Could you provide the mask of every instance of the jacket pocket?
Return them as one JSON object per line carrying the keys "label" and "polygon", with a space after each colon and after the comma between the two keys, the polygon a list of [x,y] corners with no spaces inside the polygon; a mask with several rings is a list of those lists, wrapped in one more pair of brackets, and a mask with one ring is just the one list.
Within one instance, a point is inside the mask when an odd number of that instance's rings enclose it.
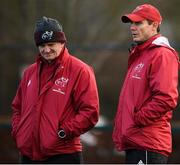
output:
{"label": "jacket pocket", "polygon": [[144,142],[143,138],[144,140],[143,135],[143,128],[136,126],[133,126],[129,127],[126,131],[126,132],[123,137],[123,141],[126,147],[134,147],[143,146],[144,143],[143,140]]}
{"label": "jacket pocket", "polygon": [[66,141],[63,139],[61,139],[57,136],[59,135],[54,135],[50,136],[47,136],[47,138],[43,137],[40,143],[41,143],[40,146],[40,147],[42,154],[47,155],[51,154],[55,154],[60,153],[61,150],[66,147]]}
{"label": "jacket pocket", "polygon": [[21,133],[20,131],[18,132],[17,132],[16,136],[16,140],[17,148],[23,153],[31,153],[32,143],[32,137],[28,135],[24,132],[25,133]]}

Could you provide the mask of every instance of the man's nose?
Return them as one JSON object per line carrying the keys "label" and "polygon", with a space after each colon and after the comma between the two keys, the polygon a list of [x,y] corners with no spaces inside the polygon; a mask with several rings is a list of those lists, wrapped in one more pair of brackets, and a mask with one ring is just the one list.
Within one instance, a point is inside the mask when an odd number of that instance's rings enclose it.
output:
{"label": "man's nose", "polygon": [[48,53],[49,51],[50,53],[50,47],[46,45],[46,47],[45,45],[43,51]]}
{"label": "man's nose", "polygon": [[137,27],[135,23],[133,21],[130,26],[130,30],[137,30]]}

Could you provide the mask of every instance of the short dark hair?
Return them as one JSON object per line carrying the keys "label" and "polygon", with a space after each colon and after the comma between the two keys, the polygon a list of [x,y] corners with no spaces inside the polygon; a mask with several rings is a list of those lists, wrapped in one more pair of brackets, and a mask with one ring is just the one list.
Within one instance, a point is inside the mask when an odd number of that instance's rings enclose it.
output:
{"label": "short dark hair", "polygon": [[[158,34],[160,31],[160,25],[158,25],[157,30]],[[149,20],[147,20],[149,25],[153,23],[153,21]]]}

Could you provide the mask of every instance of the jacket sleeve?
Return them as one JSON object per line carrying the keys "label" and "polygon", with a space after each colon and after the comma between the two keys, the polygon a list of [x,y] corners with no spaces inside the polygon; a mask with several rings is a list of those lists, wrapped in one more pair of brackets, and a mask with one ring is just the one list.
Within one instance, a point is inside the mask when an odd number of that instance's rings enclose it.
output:
{"label": "jacket sleeve", "polygon": [[149,76],[149,86],[152,92],[152,97],[147,100],[143,105],[135,114],[134,119],[136,124],[140,126],[144,126],[149,125],[163,117],[168,111],[172,111],[176,106],[177,105],[178,93],[177,87],[178,85],[178,60],[175,54],[173,54],[171,50],[164,48],[165,49],[164,51],[160,51],[160,54],[156,54],[154,57],[150,66],[150,69],[148,74]]}
{"label": "jacket sleeve", "polygon": [[12,131],[11,133],[14,138],[15,138],[15,133],[16,135],[18,125],[20,120],[21,108],[22,92],[21,84],[20,84],[17,90],[16,95],[13,100],[12,103],[11,107],[12,107],[13,112],[12,113],[12,117],[11,122],[12,120],[11,124],[12,122]]}
{"label": "jacket sleeve", "polygon": [[68,121],[66,121],[59,127],[62,129],[66,132],[67,138],[71,138],[79,136],[84,133],[86,132],[93,127],[94,127],[98,120],[99,114],[99,101],[98,94],[95,77],[93,72],[92,70],[88,68],[89,69],[84,68],[81,72],[79,76],[75,86],[73,90],[73,101],[74,107],[77,112],[75,118],[72,119]]}

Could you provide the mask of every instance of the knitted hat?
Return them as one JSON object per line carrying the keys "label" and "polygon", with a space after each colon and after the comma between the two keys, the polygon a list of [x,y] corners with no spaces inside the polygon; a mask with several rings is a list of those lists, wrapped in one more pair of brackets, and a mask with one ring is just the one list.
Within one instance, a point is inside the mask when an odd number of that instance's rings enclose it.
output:
{"label": "knitted hat", "polygon": [[38,20],[36,23],[35,29],[34,32],[34,38],[36,45],[37,46],[38,46],[44,43],[53,42],[59,42],[63,43],[66,42],[66,38],[61,25],[57,20],[43,16],[42,19]]}

